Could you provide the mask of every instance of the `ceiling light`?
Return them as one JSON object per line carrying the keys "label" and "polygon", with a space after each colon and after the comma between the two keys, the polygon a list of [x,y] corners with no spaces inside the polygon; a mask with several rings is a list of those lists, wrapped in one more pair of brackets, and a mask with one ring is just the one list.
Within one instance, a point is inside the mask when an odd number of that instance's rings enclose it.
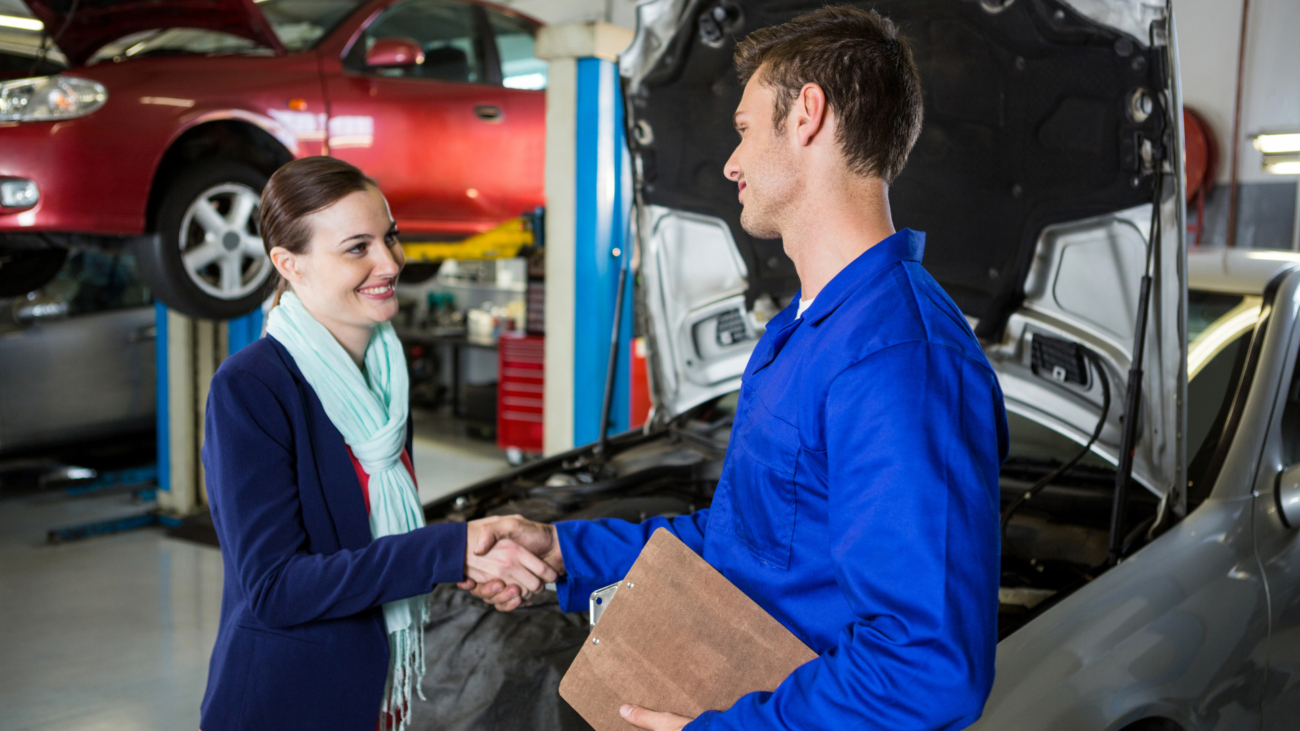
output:
{"label": "ceiling light", "polygon": [[0,27],[6,27],[31,31],[41,31],[44,27],[42,22],[36,19],[23,17],[4,15],[0,15]]}
{"label": "ceiling light", "polygon": [[1300,159],[1294,159],[1294,155],[1292,159],[1270,161],[1266,159],[1264,165],[1264,170],[1270,173],[1282,175],[1300,175]]}
{"label": "ceiling light", "polygon": [[1295,252],[1271,250],[1258,250],[1248,252],[1244,255],[1248,258],[1258,260],[1295,262],[1300,263],[1300,252]]}
{"label": "ceiling light", "polygon": [[1300,153],[1300,132],[1288,132],[1284,133],[1262,133],[1252,137],[1253,146],[1263,154],[1291,153]]}
{"label": "ceiling light", "polygon": [[1289,175],[1300,174],[1300,131],[1276,131],[1255,134],[1251,137],[1253,146],[1262,153],[1261,167],[1266,172],[1274,174]]}

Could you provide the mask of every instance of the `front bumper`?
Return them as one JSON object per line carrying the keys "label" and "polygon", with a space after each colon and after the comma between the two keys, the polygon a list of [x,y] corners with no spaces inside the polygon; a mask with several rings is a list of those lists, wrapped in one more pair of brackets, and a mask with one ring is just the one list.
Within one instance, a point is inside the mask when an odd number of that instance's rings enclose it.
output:
{"label": "front bumper", "polygon": [[93,117],[57,122],[24,123],[0,122],[0,178],[20,178],[35,181],[41,197],[35,206],[22,209],[0,208],[0,239],[7,234],[40,233],[74,233],[123,236],[143,233],[153,167],[153,151],[142,150],[139,142],[127,139],[128,135],[92,123]]}

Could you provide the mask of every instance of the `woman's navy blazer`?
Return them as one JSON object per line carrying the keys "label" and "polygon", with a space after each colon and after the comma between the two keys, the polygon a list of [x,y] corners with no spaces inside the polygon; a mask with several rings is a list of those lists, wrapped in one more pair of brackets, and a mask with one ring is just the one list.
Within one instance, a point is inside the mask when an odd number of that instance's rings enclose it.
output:
{"label": "woman's navy blazer", "polygon": [[207,406],[203,458],[212,517],[218,533],[225,571],[220,625],[211,661],[201,720],[202,731],[245,729],[330,729],[374,731],[390,662],[381,604],[430,591],[435,584],[462,580],[466,535],[464,523],[434,524],[403,535],[372,539],[362,491],[342,437],[284,346],[266,336],[226,359],[213,378]]}

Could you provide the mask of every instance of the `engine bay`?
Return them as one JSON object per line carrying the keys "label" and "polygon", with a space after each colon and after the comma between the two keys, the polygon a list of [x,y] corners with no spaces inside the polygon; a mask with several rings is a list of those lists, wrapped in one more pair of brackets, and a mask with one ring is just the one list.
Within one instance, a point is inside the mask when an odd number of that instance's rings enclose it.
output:
{"label": "engine bay", "polygon": [[[613,518],[637,522],[656,516],[678,516],[709,507],[721,473],[735,408],[735,393],[699,407],[650,434],[631,433],[612,438],[607,456],[589,447],[524,466],[425,507],[429,522],[518,514],[540,522]],[[588,728],[556,693],[559,681],[587,635],[586,614],[563,614],[553,592],[545,592],[528,607],[504,615],[452,586],[435,589],[434,621],[426,632],[431,661],[424,688],[429,699],[459,699],[429,703],[428,716],[446,729],[483,727],[490,712],[492,728]],[[1108,569],[1108,529],[1116,473],[1108,464],[1085,460],[1057,477],[1010,517],[1003,537],[997,639],[1004,639]],[[999,478],[1003,510],[1032,485],[1070,459],[1068,441],[1045,453],[1041,435],[1020,435],[1031,447],[1017,450],[1017,431],[1029,431],[1021,418],[1011,418],[1013,448]],[[1157,514],[1158,500],[1148,490],[1130,490],[1127,543],[1132,551],[1145,540]],[[503,707],[514,709],[511,716],[498,715]],[[466,702],[466,695],[482,696],[476,702]]]}

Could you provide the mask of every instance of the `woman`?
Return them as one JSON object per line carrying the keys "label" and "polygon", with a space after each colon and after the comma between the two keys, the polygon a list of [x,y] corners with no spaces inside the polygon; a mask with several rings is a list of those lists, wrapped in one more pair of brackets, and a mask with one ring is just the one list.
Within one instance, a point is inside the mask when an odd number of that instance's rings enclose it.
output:
{"label": "woman", "polygon": [[[477,543],[477,526],[457,523],[424,526],[409,454],[408,378],[403,350],[389,322],[399,311],[393,290],[405,259],[385,200],[372,180],[349,164],[323,156],[293,161],[272,175],[263,194],[260,224],[266,250],[282,278],[264,337],[226,360],[211,382],[203,454],[212,515],[219,536],[225,571],[221,619],[202,710],[202,730],[405,728],[412,694],[424,673],[423,623],[427,618],[427,595],[436,583],[503,578],[531,594],[556,577],[552,569],[518,549],[478,556],[466,548]],[[522,560],[533,573],[508,569],[514,559]]]}

